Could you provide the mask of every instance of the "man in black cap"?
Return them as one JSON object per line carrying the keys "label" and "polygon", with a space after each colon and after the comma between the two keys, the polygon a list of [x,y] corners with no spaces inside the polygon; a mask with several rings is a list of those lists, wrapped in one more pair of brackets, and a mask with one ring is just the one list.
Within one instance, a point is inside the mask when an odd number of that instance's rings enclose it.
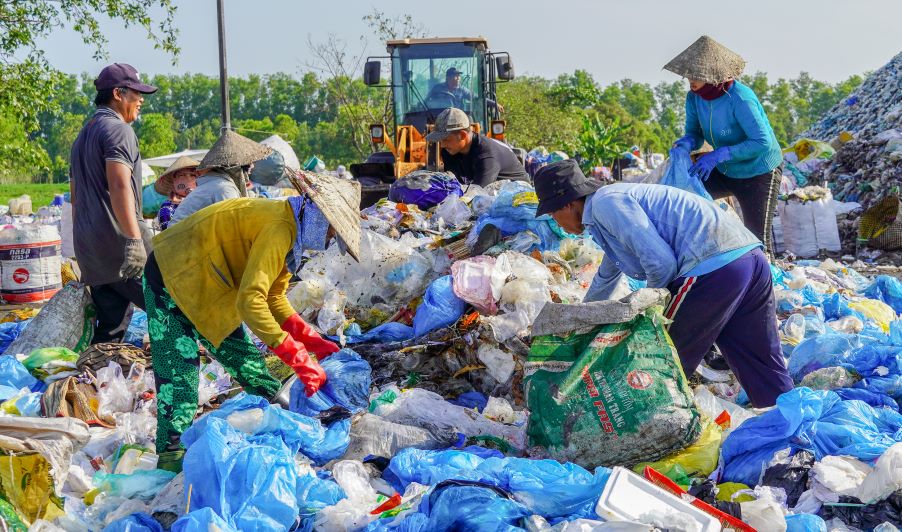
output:
{"label": "man in black cap", "polygon": [[606,253],[584,301],[609,300],[623,275],[646,282],[649,288],[667,288],[674,295],[664,315],[672,321],[668,331],[678,352],[685,374],[692,375],[715,342],[756,408],[773,406],[779,395],[794,388],[784,360],[777,326],[769,262],[762,251],[762,243],[736,219],[710,201],[695,194],[664,185],[618,183],[604,187],[587,179],[574,161],[564,160],[542,167],[535,176],[535,188],[539,201],[537,216],[550,214],[563,229],[572,234],[582,234],[585,230]]}
{"label": "man in black cap", "polygon": [[[461,71],[454,67],[452,67],[446,70],[446,82],[439,83],[432,87],[427,98],[433,102],[446,102],[447,106],[463,109],[469,109],[472,111],[473,96],[471,91],[460,85],[461,77]],[[490,108],[497,108],[499,113],[504,112],[504,108],[494,100],[488,99],[486,101]]]}
{"label": "man in black cap", "polygon": [[456,108],[445,109],[437,118],[434,130],[426,136],[428,142],[439,142],[442,149],[441,154],[445,169],[453,173],[464,183],[473,183],[484,187],[500,179],[528,181],[529,175],[509,146],[497,140],[476,133],[471,130],[469,118],[465,112]]}
{"label": "man in black cap", "polygon": [[142,190],[141,159],[136,135],[131,125],[138,117],[145,95],[156,92],[157,88],[140,82],[138,70],[128,64],[116,63],[104,68],[94,82],[97,93],[95,98],[96,112],[80,132],[72,147],[70,162],[70,192],[73,209],[74,248],[84,283],[91,287],[92,298],[97,309],[97,321],[93,343],[121,342],[131,319],[130,303],[144,309],[141,275],[150,248],[150,230],[142,219]]}

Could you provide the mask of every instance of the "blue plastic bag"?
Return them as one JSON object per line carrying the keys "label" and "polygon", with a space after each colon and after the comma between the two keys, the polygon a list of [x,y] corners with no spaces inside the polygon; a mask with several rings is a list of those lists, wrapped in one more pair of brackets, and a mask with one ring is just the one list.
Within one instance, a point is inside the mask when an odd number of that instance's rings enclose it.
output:
{"label": "blue plastic bag", "polygon": [[660,184],[670,186],[691,192],[704,198],[713,201],[712,196],[708,193],[703,184],[698,178],[689,174],[689,169],[691,165],[691,161],[689,152],[681,148],[672,148],[670,151],[670,163],[665,173],[661,179]]}
{"label": "blue plastic bag", "polygon": [[144,337],[148,329],[147,315],[144,311],[135,308],[131,320],[124,336],[123,342],[131,344],[137,347],[143,347],[144,343]]}
{"label": "blue plastic bag", "polygon": [[594,474],[573,463],[561,463],[554,460],[535,460],[506,457],[496,457],[484,458],[469,452],[453,450],[434,451],[409,448],[403,450],[393,457],[382,477],[401,493],[410,483],[415,482],[426,485],[434,485],[446,480],[467,480],[485,483],[508,491],[531,511],[548,518],[565,517],[584,510],[587,503],[597,501],[610,475],[610,469],[598,467]]}
{"label": "blue plastic bag", "polygon": [[553,219],[547,215],[536,217],[538,202],[534,189],[526,183],[517,181],[511,181],[504,184],[501,190],[487,211],[479,217],[467,240],[468,245],[473,246],[483,228],[487,225],[493,225],[499,229],[503,237],[511,236],[524,231],[530,231],[536,234],[542,242],[538,247],[543,251],[557,250],[560,246],[560,241],[564,233],[558,235],[552,227]]}
{"label": "blue plastic bag", "polygon": [[293,453],[275,433],[260,433],[250,436],[234,428],[224,419],[207,415],[201,429],[192,434],[183,462],[184,481],[186,486],[193,486],[190,503],[192,508],[210,508],[231,526],[239,530],[287,530],[294,524],[299,511],[296,495],[298,479]]}
{"label": "blue plastic bag", "polygon": [[857,400],[862,401],[875,408],[889,408],[899,412],[899,406],[896,400],[886,394],[874,392],[863,388],[840,388],[832,390],[844,400]]}
{"label": "blue plastic bag", "polygon": [[789,374],[796,382],[800,382],[804,376],[812,372],[826,367],[841,366],[850,369],[855,369],[851,362],[853,353],[862,346],[860,338],[856,335],[834,333],[807,338],[794,348],[788,366]]}
{"label": "blue plastic bag", "polygon": [[281,439],[293,455],[300,452],[319,465],[340,457],[345,453],[350,442],[350,419],[342,419],[325,428],[319,420],[270,405],[268,401],[261,397],[247,394],[242,392],[222,404],[220,408],[207,414],[199,419],[182,434],[181,441],[190,451],[190,446],[206,432],[206,425],[215,420],[224,420],[234,413],[255,409],[262,410],[262,416],[253,426],[252,436],[260,436],[273,435]]}
{"label": "blue plastic bag", "polygon": [[2,355],[13,341],[15,341],[31,320],[23,320],[25,321],[15,322],[0,323],[0,355]]}
{"label": "blue plastic bag", "polygon": [[827,526],[825,521],[819,516],[812,514],[795,514],[785,516],[786,527],[786,532],[827,532]]}
{"label": "blue plastic bag", "polygon": [[143,512],[135,513],[111,523],[104,528],[102,532],[164,532],[163,527],[151,516]]}
{"label": "blue plastic bag", "polygon": [[30,389],[37,384],[38,380],[30,374],[25,366],[13,356],[9,355],[4,355],[0,357],[0,386],[8,387],[17,391],[22,388],[26,388]]}
{"label": "blue plastic bag", "polygon": [[428,287],[423,298],[422,304],[418,307],[413,320],[414,336],[418,337],[438,329],[452,325],[462,316],[467,304],[455,294],[452,287],[453,279],[449,274],[434,280]]}
{"label": "blue plastic bag", "polygon": [[307,398],[302,381],[298,381],[291,387],[290,410],[305,416],[316,417],[323,411],[336,406],[340,406],[354,413],[368,408],[370,388],[372,381],[372,369],[368,362],[364,360],[355,352],[349,349],[342,349],[319,362],[327,376],[327,380],[317,393]]}
{"label": "blue plastic bag", "polygon": [[829,455],[848,455],[872,463],[891,446],[902,439],[902,414],[887,408],[875,409],[862,401],[844,401],[833,391],[815,391],[802,387],[782,394],[777,400],[777,408],[746,421],[726,438],[721,449],[724,466],[722,481],[757,485],[763,469],[777,451],[788,448],[793,451],[806,450],[813,453],[818,461]]}
{"label": "blue plastic bag", "polygon": [[193,511],[179,518],[171,527],[171,532],[209,532],[213,531],[222,532],[238,532],[238,530],[229,524],[214,512],[211,508],[207,507]]}
{"label": "blue plastic bag", "polygon": [[430,209],[443,201],[450,195],[464,196],[459,182],[455,176],[449,172],[438,172],[423,170],[419,170],[410,173],[398,179],[389,187],[388,200],[400,203],[417,205],[420,209]]}
{"label": "blue plastic bag", "polygon": [[[358,323],[351,324],[345,331],[345,338],[346,344],[354,344],[368,342],[384,343],[405,341],[414,338],[414,328],[399,322],[387,322],[376,327],[370,330],[366,333],[362,333]],[[338,339],[333,337],[333,341]]]}
{"label": "blue plastic bag", "polygon": [[331,506],[346,498],[346,495],[342,489],[335,481],[330,478],[321,478],[315,474],[299,475],[297,487],[296,495],[301,515],[313,515],[320,510],[328,506]]}
{"label": "blue plastic bag", "polygon": [[897,278],[880,274],[873,283],[864,290],[863,295],[869,298],[879,300],[890,306],[898,314],[902,313],[902,283]]}

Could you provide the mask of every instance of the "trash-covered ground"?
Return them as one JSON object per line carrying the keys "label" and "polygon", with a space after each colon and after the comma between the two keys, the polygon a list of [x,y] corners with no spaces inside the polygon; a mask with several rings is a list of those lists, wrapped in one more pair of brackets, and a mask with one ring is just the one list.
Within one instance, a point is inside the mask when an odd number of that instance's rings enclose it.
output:
{"label": "trash-covered ground", "polygon": [[[624,300],[580,305],[602,256],[591,240],[566,234],[549,217],[535,218],[536,196],[527,184],[501,182],[485,190],[472,186],[442,199],[405,192],[405,204],[385,200],[364,211],[361,265],[331,249],[308,260],[288,298],[304,317],[341,341],[346,348],[321,362],[330,380],[313,398],[293,389],[288,411],[240,391],[216,361],[201,366],[199,417],[181,439],[186,452],[154,455],[155,398],[144,316],[137,311],[127,338],[132,344],[89,346],[91,305],[83,286],[68,284],[38,312],[20,309],[0,313],[0,515],[5,530],[197,531],[202,530],[579,530],[895,530],[902,518],[902,284],[892,276],[866,277],[839,260],[778,262],[772,269],[785,355],[797,388],[783,395],[773,410],[752,410],[719,354],[712,352],[696,375],[684,376],[664,332],[663,291],[623,286]],[[289,371],[271,356],[272,370],[284,378]]]}

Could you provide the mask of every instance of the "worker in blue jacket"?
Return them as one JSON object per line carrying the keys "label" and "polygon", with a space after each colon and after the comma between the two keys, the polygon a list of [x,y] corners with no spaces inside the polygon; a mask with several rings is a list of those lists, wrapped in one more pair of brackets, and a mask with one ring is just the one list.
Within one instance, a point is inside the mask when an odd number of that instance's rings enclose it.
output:
{"label": "worker in blue jacket", "polygon": [[756,236],[764,242],[768,252],[772,252],[772,220],[782,173],[782,152],[766,114],[755,93],[749,87],[734,79],[742,73],[745,63],[741,57],[707,36],[703,36],[669,63],[664,68],[688,79],[691,87],[686,99],[685,135],[673,145],[691,152],[700,149],[705,141],[713,147],[713,152],[702,155],[690,169],[690,173],[702,179],[708,192],[716,199],[731,195],[737,197],[745,225]]}
{"label": "worker in blue jacket", "polygon": [[563,229],[573,234],[581,234],[586,230],[606,253],[584,301],[608,300],[624,274],[633,279],[645,280],[649,288],[667,288],[673,297],[664,315],[672,321],[669,331],[685,373],[691,376],[715,342],[755,407],[773,406],[779,395],[794,388],[783,358],[777,323],[769,262],[762,250],[762,243],[734,217],[709,200],[677,188],[661,185],[619,183],[603,187],[587,179],[574,161],[566,160],[551,164],[539,170],[534,180],[539,203],[536,215],[550,214]]}

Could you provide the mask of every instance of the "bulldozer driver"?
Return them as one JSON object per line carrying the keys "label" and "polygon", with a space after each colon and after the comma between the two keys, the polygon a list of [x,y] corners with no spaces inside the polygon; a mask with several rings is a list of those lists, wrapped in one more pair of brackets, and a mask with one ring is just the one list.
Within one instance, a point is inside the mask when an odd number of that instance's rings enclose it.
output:
{"label": "bulldozer driver", "polygon": [[[461,109],[468,109],[472,106],[473,98],[472,92],[465,87],[461,87],[461,71],[455,67],[447,68],[445,82],[436,84],[430,91],[427,100],[432,101],[442,101],[447,103],[446,107],[455,107]],[[504,112],[503,106],[493,100],[487,99],[487,104],[491,107],[496,109],[500,113]]]}

